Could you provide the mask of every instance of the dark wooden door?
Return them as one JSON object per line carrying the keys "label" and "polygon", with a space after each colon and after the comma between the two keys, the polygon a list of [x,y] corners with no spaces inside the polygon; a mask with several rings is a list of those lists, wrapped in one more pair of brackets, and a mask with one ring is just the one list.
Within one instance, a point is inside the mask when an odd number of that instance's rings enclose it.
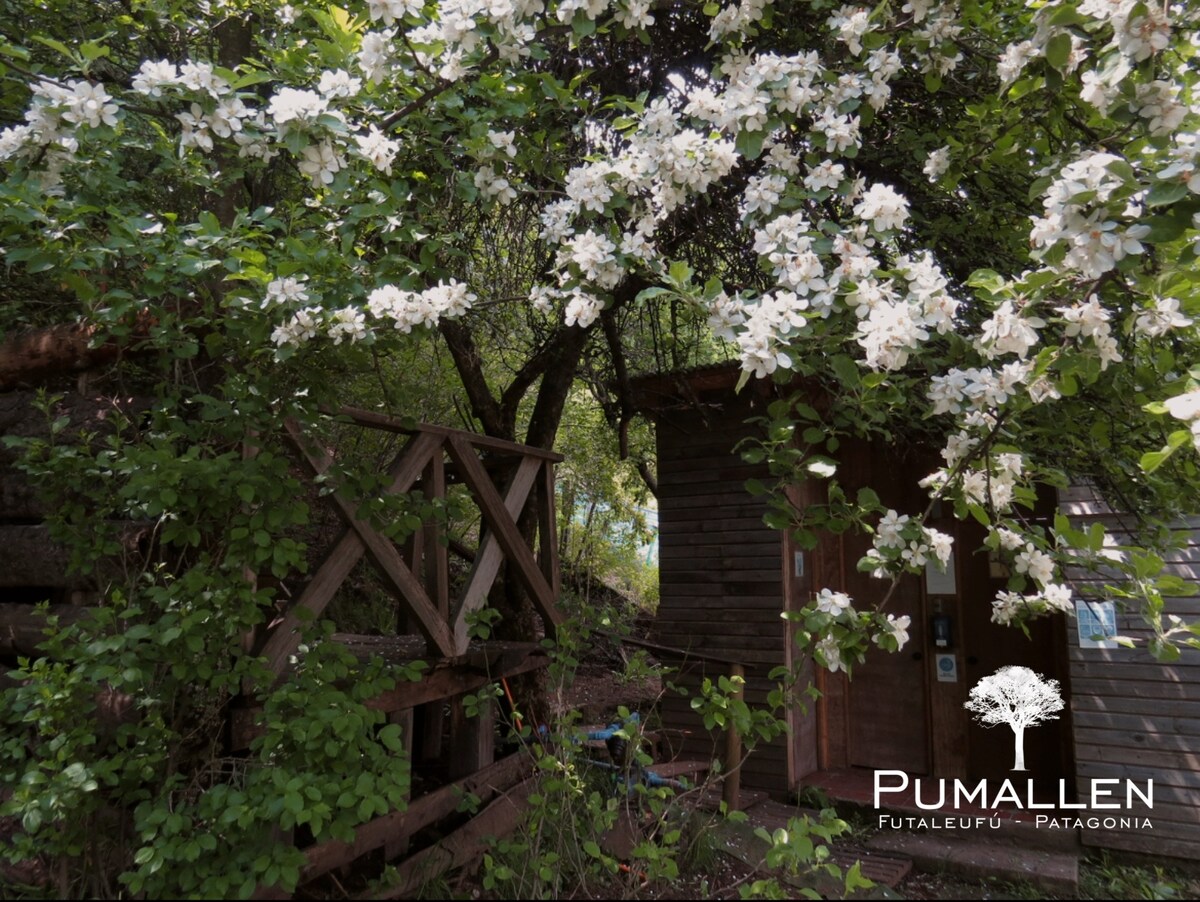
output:
{"label": "dark wooden door", "polygon": [[[909,641],[898,654],[886,653],[872,646],[864,663],[854,668],[849,687],[848,758],[851,766],[879,769],[898,769],[914,775],[930,773],[926,646],[927,639],[921,585],[916,576],[904,577],[889,600],[884,613],[910,616]],[[848,488],[869,485],[877,489],[884,504],[903,513],[916,514],[923,500],[915,488],[918,475],[912,462],[898,460],[878,449],[848,443],[844,448],[840,474]],[[846,590],[863,610],[880,602],[891,583],[857,571],[856,564],[871,546],[870,537],[848,533],[843,538],[843,577]]]}
{"label": "dark wooden door", "polygon": [[[1057,679],[1063,691],[1064,709],[1056,720],[1026,729],[1024,734],[1025,772],[1013,772],[1015,746],[1013,730],[1004,725],[982,728],[967,711],[968,773],[970,779],[1002,780],[1011,777],[1022,790],[1026,779],[1033,779],[1040,796],[1057,798],[1059,779],[1068,775],[1070,756],[1070,732],[1067,720],[1066,662],[1062,618],[1038,620],[1030,624],[1028,637],[1020,628],[997,625],[991,621],[991,601],[1006,584],[1005,577],[993,576],[986,552],[977,552],[964,561],[963,630],[963,674],[968,692],[980,679],[1009,664],[1028,667],[1044,677]],[[983,535],[963,530],[964,548],[978,548]]]}
{"label": "dark wooden door", "polygon": [[[897,654],[885,653],[873,646],[864,663],[854,669],[849,689],[849,749],[851,766],[879,769],[898,769],[914,775],[930,773],[927,705],[924,622],[919,585],[915,577],[906,577],[897,588],[886,609],[888,613],[911,616],[910,642]],[[850,580],[853,597],[865,598],[870,590],[877,591],[887,583],[855,574],[859,578]]]}

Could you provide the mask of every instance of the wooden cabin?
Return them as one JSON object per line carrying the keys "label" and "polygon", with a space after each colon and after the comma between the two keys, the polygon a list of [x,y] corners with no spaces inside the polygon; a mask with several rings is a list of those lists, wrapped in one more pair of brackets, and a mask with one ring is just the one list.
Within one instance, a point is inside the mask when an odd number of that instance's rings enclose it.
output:
{"label": "wooden cabin", "polygon": [[[983,527],[935,510],[930,525],[955,537],[956,554],[949,572],[905,576],[888,605],[888,612],[911,616],[910,641],[898,655],[873,650],[849,679],[798,659],[783,612],[801,608],[824,586],[847,592],[861,605],[880,599],[888,584],[855,570],[869,545],[868,536],[823,534],[816,548],[803,550],[786,534],[764,525],[765,500],[747,492],[747,479],[771,480],[765,464],[746,464],[738,446],[763,428],[756,422],[778,391],[765,380],[753,380],[737,393],[737,365],[719,365],[679,375],[645,378],[637,384],[639,408],[657,424],[661,598],[652,640],[688,651],[674,680],[693,697],[705,675],[715,678],[736,661],[747,666],[746,700],[761,705],[777,682],[768,676],[774,666],[798,664],[822,692],[820,700],[787,712],[791,733],[753,751],[742,769],[742,786],[785,796],[812,785],[861,799],[874,770],[893,769],[924,777],[976,781],[1011,777],[1013,734],[979,727],[964,708],[971,686],[1003,665],[1022,665],[1058,680],[1068,705],[1059,718],[1025,732],[1025,763],[1039,790],[1057,796],[1060,779],[1085,796],[1084,782],[1096,777],[1156,778],[1155,831],[1083,830],[1085,843],[1183,856],[1200,854],[1200,829],[1193,810],[1200,779],[1200,708],[1200,653],[1188,653],[1178,665],[1163,666],[1143,651],[1080,648],[1074,621],[1062,616],[1032,623],[1028,634],[992,623],[990,601],[1007,580],[1002,564],[981,552]],[[849,490],[870,484],[887,507],[916,515],[929,501],[916,482],[938,466],[937,451],[846,441],[837,451],[839,482]],[[672,694],[663,703],[663,727],[684,737],[679,750],[690,756],[722,755],[685,697]],[[1064,499],[1064,509],[1073,516],[1099,516],[1096,499],[1084,492]],[[933,637],[934,617],[949,618],[949,637],[942,646]],[[815,481],[794,487],[798,503],[823,485]],[[1049,522],[1056,500],[1047,497],[1035,514]],[[1179,614],[1197,614],[1196,602],[1180,600]],[[1179,562],[1188,578],[1195,559],[1184,554]]]}

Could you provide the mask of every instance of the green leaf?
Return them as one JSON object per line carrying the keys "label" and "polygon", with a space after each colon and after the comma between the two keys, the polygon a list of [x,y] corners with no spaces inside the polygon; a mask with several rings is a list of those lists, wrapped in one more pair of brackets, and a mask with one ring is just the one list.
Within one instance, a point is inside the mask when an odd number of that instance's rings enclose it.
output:
{"label": "green leaf", "polygon": [[858,385],[860,380],[859,368],[853,359],[846,355],[835,355],[830,360],[830,365],[840,381],[848,387],[854,387]]}
{"label": "green leaf", "polygon": [[764,142],[768,134],[765,130],[752,132],[744,130],[738,133],[735,145],[738,153],[748,160],[755,160],[761,155]]}
{"label": "green leaf", "polygon": [[402,731],[399,724],[389,724],[382,729],[379,734],[379,738],[382,744],[392,752],[398,753],[403,750],[402,735]]}
{"label": "green leaf", "polygon": [[676,261],[671,263],[668,272],[668,279],[675,285],[681,288],[686,287],[692,278],[693,272],[692,268],[684,261]]}
{"label": "green leaf", "polygon": [[968,279],[967,284],[972,287],[981,288],[993,294],[999,293],[1004,288],[1005,280],[999,273],[991,269],[980,269],[973,272]]}
{"label": "green leaf", "polygon": [[1072,46],[1072,42],[1070,34],[1066,32],[1060,32],[1052,37],[1048,42],[1045,49],[1045,57],[1048,63],[1059,71],[1064,71],[1070,57]]}
{"label": "green leaf", "polygon": [[1188,443],[1192,438],[1190,430],[1182,429],[1173,432],[1169,435],[1167,444],[1159,451],[1147,452],[1141,456],[1139,463],[1143,471],[1148,474],[1154,472],[1181,447]]}
{"label": "green leaf", "polygon": [[72,61],[76,60],[74,53],[63,43],[55,39],[44,36],[45,35],[29,35],[31,39],[48,47],[55,50]]}
{"label": "green leaf", "polygon": [[589,36],[595,33],[597,29],[597,25],[595,20],[590,18],[582,11],[578,11],[573,18],[571,24],[572,30],[575,35],[579,37],[584,37]]}
{"label": "green leaf", "polygon": [[1018,80],[1010,89],[1008,95],[1011,100],[1018,100],[1033,92],[1040,90],[1045,84],[1045,79],[1039,76]]}
{"label": "green leaf", "polygon": [[1171,205],[1189,195],[1188,184],[1175,180],[1158,181],[1147,193],[1146,202],[1148,206],[1153,207]]}
{"label": "green leaf", "polygon": [[671,290],[660,286],[655,286],[643,290],[637,294],[635,300],[639,302],[646,301],[665,294],[672,294]]}
{"label": "green leaf", "polygon": [[1175,210],[1170,213],[1150,217],[1142,222],[1150,228],[1144,239],[1147,243],[1156,244],[1172,241],[1180,237],[1190,226],[1190,215],[1174,216]]}
{"label": "green leaf", "polygon": [[1061,26],[1084,25],[1092,20],[1080,13],[1072,4],[1059,7],[1053,11],[1048,20],[1049,26]]}

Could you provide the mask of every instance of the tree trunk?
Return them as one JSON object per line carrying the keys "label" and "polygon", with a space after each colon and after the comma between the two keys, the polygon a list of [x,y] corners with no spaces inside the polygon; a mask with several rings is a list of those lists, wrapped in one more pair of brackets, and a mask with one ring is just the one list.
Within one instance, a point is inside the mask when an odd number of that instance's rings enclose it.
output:
{"label": "tree trunk", "polygon": [[1015,746],[1015,761],[1013,771],[1022,771],[1026,770],[1024,758],[1023,740],[1024,736],[1024,726],[1014,726],[1013,729],[1015,738],[1014,742]]}

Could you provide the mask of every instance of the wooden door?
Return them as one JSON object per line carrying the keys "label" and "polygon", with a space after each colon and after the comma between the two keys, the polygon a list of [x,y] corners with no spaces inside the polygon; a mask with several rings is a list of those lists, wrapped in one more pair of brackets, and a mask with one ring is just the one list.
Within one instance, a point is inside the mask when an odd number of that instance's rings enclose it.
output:
{"label": "wooden door", "polygon": [[[864,663],[854,669],[849,688],[849,765],[876,769],[898,769],[914,775],[926,774],[930,772],[925,650],[926,635],[919,582],[912,576],[903,578],[886,609],[886,613],[911,616],[910,641],[898,654],[886,653],[873,646]],[[862,574],[856,574],[849,581],[852,597],[864,599],[886,587],[886,583]],[[865,542],[855,559],[867,549]]]}
{"label": "wooden door", "polygon": [[[896,588],[884,612],[910,616],[909,642],[898,654],[886,653],[872,646],[864,663],[854,669],[849,685],[848,714],[848,762],[851,766],[878,769],[898,769],[914,775],[930,773],[930,746],[926,654],[927,632],[921,584],[916,576],[905,576]],[[850,489],[869,484],[877,489],[884,504],[910,515],[920,510],[921,497],[913,464],[897,460],[895,455],[880,448],[848,443],[845,447],[839,474]],[[857,562],[871,546],[870,536],[846,533],[842,539],[844,589],[861,609],[877,604],[887,592],[891,581],[877,579],[856,570]],[[898,469],[901,478],[891,478]]]}
{"label": "wooden door", "polygon": [[[991,621],[991,599],[1007,585],[1004,576],[994,576],[986,552],[977,552],[964,560],[963,631],[962,668],[967,691],[981,679],[1008,665],[1026,666],[1044,677],[1058,679],[1067,703],[1065,638],[1062,616],[1031,622],[1028,637],[1020,628],[997,625]],[[1059,779],[1067,776],[1071,766],[1071,737],[1066,706],[1057,719],[1027,729],[1024,734],[1025,772],[1014,772],[1014,734],[1008,726],[981,727],[970,713],[965,711],[968,743],[968,775],[971,780],[993,780],[1014,779],[1022,789],[1026,779],[1033,779],[1040,795],[1056,799]],[[962,530],[964,548],[977,548],[982,542],[982,530]]]}

